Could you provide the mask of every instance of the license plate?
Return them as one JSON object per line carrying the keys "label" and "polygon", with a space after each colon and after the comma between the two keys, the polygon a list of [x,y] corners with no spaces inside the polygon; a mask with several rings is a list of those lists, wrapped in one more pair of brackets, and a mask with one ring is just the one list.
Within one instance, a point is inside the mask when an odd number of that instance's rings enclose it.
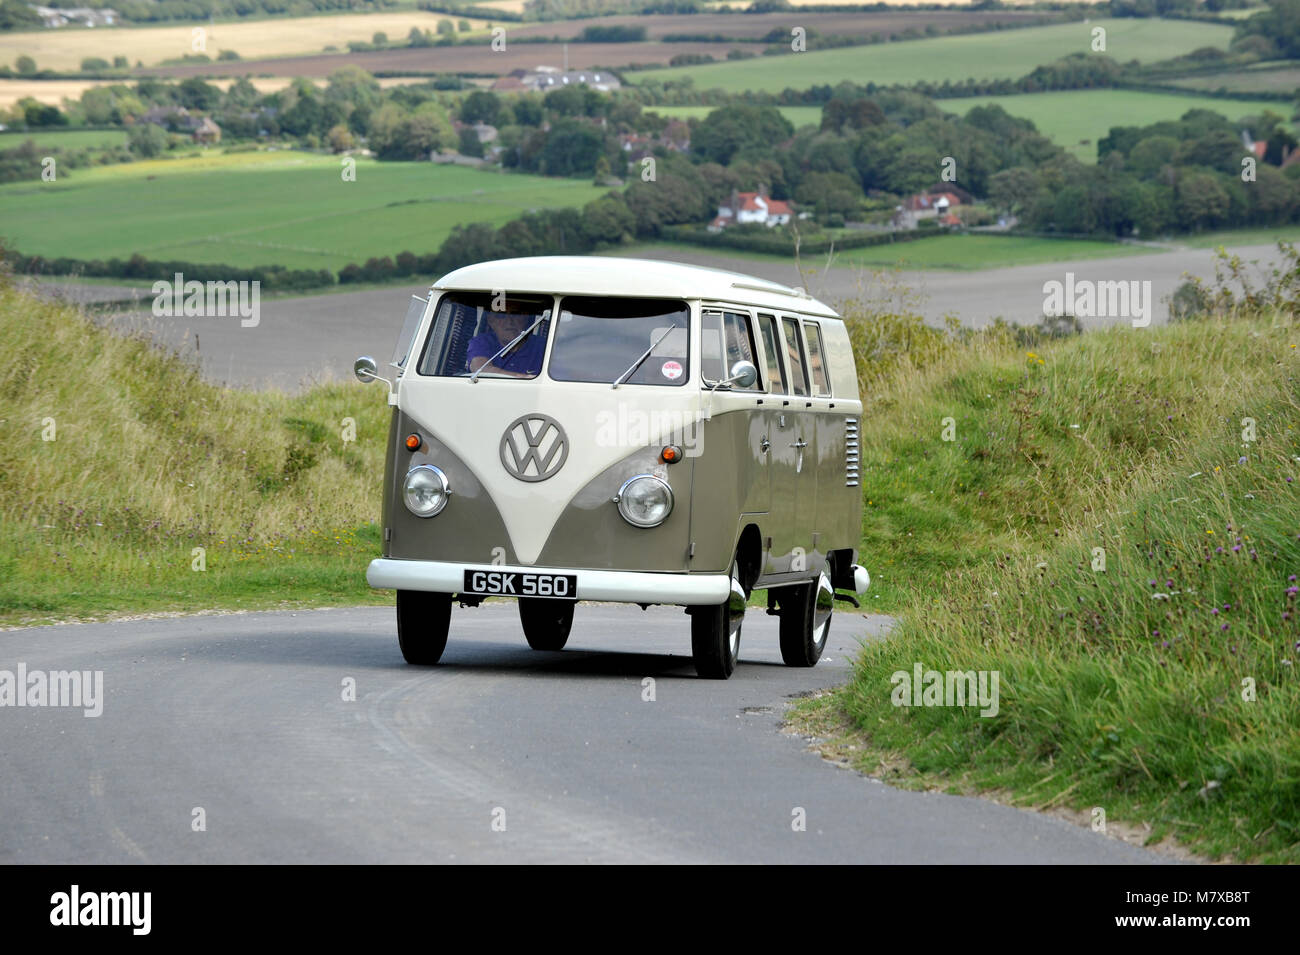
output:
{"label": "license plate", "polygon": [[507,571],[487,571],[465,570],[463,593],[482,595],[520,596],[576,599],[576,575],[571,575]]}

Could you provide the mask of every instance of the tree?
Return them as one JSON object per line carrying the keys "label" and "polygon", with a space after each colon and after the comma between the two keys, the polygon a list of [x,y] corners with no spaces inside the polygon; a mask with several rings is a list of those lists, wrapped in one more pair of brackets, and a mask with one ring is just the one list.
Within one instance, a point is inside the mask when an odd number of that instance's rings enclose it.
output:
{"label": "tree", "polygon": [[66,114],[62,113],[58,108],[53,106],[32,102],[25,107],[24,114],[25,124],[30,127],[47,127],[68,125],[69,120]]}
{"label": "tree", "polygon": [[177,88],[180,105],[192,110],[209,111],[217,107],[221,101],[222,93],[218,87],[211,85],[196,77],[191,77],[181,82]]}
{"label": "tree", "polygon": [[523,95],[516,98],[513,104],[514,118],[516,123],[521,126],[540,126],[544,118],[543,106],[536,96]]}
{"label": "tree", "polygon": [[455,25],[451,19],[439,19],[436,26],[436,30],[439,35],[443,37],[454,37],[456,30]]}
{"label": "tree", "polygon": [[988,195],[990,199],[997,208],[1009,214],[1017,215],[1029,208],[1038,192],[1037,178],[1033,169],[1025,167],[1004,170],[993,175],[990,180]]}
{"label": "tree", "polygon": [[582,210],[583,229],[589,241],[593,244],[609,244],[621,242],[625,236],[630,237],[636,226],[636,218],[621,197],[614,195],[608,195],[588,203]]}
{"label": "tree", "polygon": [[16,71],[21,75],[31,75],[37,72],[37,67],[36,62],[29,56],[25,55],[20,55],[15,62]]}
{"label": "tree", "polygon": [[460,112],[460,118],[462,122],[471,123],[484,123],[490,125],[496,125],[500,111],[500,100],[497,95],[489,91],[481,90],[476,90],[468,94],[462,102]]}
{"label": "tree", "polygon": [[408,46],[415,48],[432,47],[434,43],[431,35],[426,31],[421,31],[419,27],[413,26],[408,35]]}
{"label": "tree", "polygon": [[1199,229],[1219,225],[1226,219],[1230,206],[1230,197],[1213,174],[1193,171],[1185,173],[1178,180],[1175,208],[1179,225],[1188,229]]}
{"label": "tree", "polygon": [[340,123],[332,127],[327,134],[326,141],[333,153],[342,153],[355,147],[356,143],[355,137],[345,124]]}
{"label": "tree", "polygon": [[128,142],[130,151],[144,158],[151,158],[161,154],[167,147],[167,136],[160,126],[150,123],[143,123],[132,127],[128,134]]}
{"label": "tree", "polygon": [[840,172],[816,172],[807,175],[795,192],[795,197],[801,206],[812,206],[819,217],[838,214],[850,219],[859,210],[863,197],[862,191],[854,179]]}
{"label": "tree", "polygon": [[372,36],[372,43],[375,47],[380,48],[386,47],[388,44],[388,39],[387,34],[381,31],[377,31]]}
{"label": "tree", "polygon": [[43,24],[40,16],[29,6],[19,0],[0,0],[0,30],[9,30],[30,27],[39,27]]}
{"label": "tree", "polygon": [[483,148],[477,134],[472,126],[466,126],[461,129],[459,136],[459,145],[458,150],[462,155],[470,157],[481,157],[483,153]]}
{"label": "tree", "polygon": [[793,128],[775,107],[733,104],[713,111],[694,130],[691,143],[692,153],[705,161],[713,161],[727,166],[737,154],[750,150],[769,152],[779,143],[788,139],[793,133]]}
{"label": "tree", "polygon": [[567,119],[556,122],[547,135],[540,159],[541,167],[546,174],[560,176],[594,175],[596,162],[610,149],[606,138],[598,128],[588,123],[574,119]]}

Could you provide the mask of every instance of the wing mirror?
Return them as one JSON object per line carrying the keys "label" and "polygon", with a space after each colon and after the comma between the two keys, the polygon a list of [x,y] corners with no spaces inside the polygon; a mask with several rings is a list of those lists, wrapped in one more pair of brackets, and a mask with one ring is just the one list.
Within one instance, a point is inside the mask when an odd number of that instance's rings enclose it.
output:
{"label": "wing mirror", "polygon": [[365,383],[376,380],[383,381],[392,389],[392,382],[377,374],[377,364],[371,356],[361,356],[354,362],[354,373],[358,380]]}
{"label": "wing mirror", "polygon": [[730,370],[730,376],[718,384],[722,386],[736,385],[743,389],[748,389],[754,386],[758,379],[758,371],[753,363],[741,360],[733,364]]}

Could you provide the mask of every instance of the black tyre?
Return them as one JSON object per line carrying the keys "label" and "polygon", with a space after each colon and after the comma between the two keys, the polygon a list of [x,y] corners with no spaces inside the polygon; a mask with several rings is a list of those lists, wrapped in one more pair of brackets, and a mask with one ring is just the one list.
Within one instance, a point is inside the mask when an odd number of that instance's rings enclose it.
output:
{"label": "black tyre", "polygon": [[693,660],[698,676],[709,679],[728,679],[734,671],[738,660],[738,650],[747,594],[740,583],[738,564],[732,562],[732,594],[727,601],[715,606],[694,608],[691,617]]}
{"label": "black tyre", "polygon": [[433,665],[439,661],[446,647],[450,622],[452,598],[450,594],[399,590],[396,599],[397,622],[399,646],[406,663],[416,665]]}
{"label": "black tyre", "polygon": [[783,660],[787,666],[810,667],[817,663],[827,643],[832,614],[833,594],[828,581],[823,577],[806,584],[781,588],[778,600],[780,647]]}
{"label": "black tyre", "polygon": [[570,633],[576,601],[569,600],[521,597],[518,601],[521,622],[527,642],[533,650],[558,651],[564,648]]}

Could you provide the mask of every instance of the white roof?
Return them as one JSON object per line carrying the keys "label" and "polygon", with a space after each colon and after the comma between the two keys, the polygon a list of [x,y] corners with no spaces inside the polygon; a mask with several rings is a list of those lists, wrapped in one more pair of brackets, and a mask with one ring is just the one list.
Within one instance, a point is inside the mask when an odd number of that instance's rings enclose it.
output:
{"label": "white roof", "polygon": [[461,268],[445,275],[433,287],[437,289],[526,292],[656,298],[705,299],[838,318],[832,309],[803,292],[772,281],[734,272],[679,263],[620,257],[582,256],[538,256],[483,262]]}

